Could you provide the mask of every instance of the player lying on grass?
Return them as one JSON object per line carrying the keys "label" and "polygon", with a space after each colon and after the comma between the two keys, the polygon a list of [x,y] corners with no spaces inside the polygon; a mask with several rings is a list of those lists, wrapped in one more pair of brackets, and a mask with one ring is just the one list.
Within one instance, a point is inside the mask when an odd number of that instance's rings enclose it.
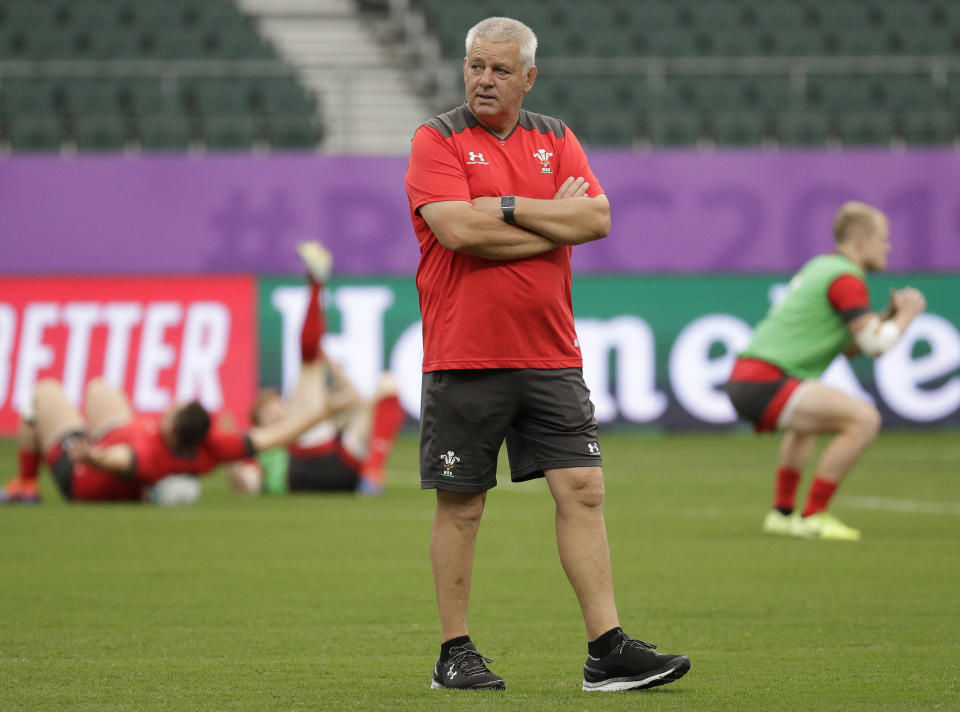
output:
{"label": "player lying on grass", "polygon": [[338,395],[322,406],[269,426],[252,428],[246,432],[228,431],[214,424],[210,415],[199,402],[177,404],[159,419],[135,416],[125,393],[100,379],[91,380],[86,389],[84,416],[65,397],[60,383],[53,379],[45,379],[36,384],[33,417],[21,421],[18,443],[19,474],[3,488],[0,501],[26,503],[39,501],[37,478],[42,454],[64,498],[78,501],[138,501],[145,498],[149,488],[169,474],[177,473],[206,474],[219,464],[252,456],[256,453],[289,443],[315,423],[353,404],[352,394]]}
{"label": "player lying on grass", "polygon": [[[864,272],[885,270],[890,249],[888,221],[881,211],[859,202],[848,202],[840,208],[833,225],[837,252],[812,258],[791,280],[784,300],[774,305],[756,328],[749,346],[739,355],[725,389],[739,415],[754,423],[757,432],[784,430],[777,471],[774,507],[764,519],[763,530],[769,533],[821,539],[858,540],[861,534],[826,511],[839,484],[880,430],[881,416],[875,407],[816,380],[838,354],[879,356],[895,344],[911,321],[927,307],[924,296],[912,287],[891,292],[891,305],[881,316],[871,310]],[[836,434],[823,452],[804,508],[799,517],[794,511],[795,492],[820,433]]]}
{"label": "player lying on grass", "polygon": [[[397,395],[396,382],[390,374],[383,374],[372,399],[364,400],[355,395],[351,406],[316,424],[285,449],[279,448],[260,453],[255,460],[232,463],[228,471],[230,483],[236,491],[278,493],[289,491],[359,491],[366,494],[381,493],[384,483],[384,467],[404,417]],[[324,285],[329,277],[332,261],[330,253],[317,243],[308,242],[299,244],[298,250],[307,267],[310,293],[301,333],[301,366],[297,384],[289,400],[284,400],[276,390],[266,389],[259,394],[252,415],[253,424],[267,428],[294,415],[322,408],[327,401],[341,394],[355,394],[355,389],[339,366],[323,356],[321,341],[324,330],[324,315],[321,302]]]}
{"label": "player lying on grass", "polygon": [[[310,427],[356,405],[357,397],[352,389],[338,391],[268,423],[256,425],[246,432],[230,430],[213,423],[209,412],[198,402],[177,404],[160,418],[136,417],[125,393],[98,378],[87,384],[84,416],[67,400],[59,382],[48,378],[37,383],[31,417],[21,419],[18,444],[19,473],[0,493],[0,501],[26,503],[39,501],[37,478],[42,454],[65,498],[73,501],[142,501],[153,485],[171,473],[205,474],[221,463],[248,458],[260,452],[287,445]],[[324,368],[322,359],[303,367],[310,377]]]}

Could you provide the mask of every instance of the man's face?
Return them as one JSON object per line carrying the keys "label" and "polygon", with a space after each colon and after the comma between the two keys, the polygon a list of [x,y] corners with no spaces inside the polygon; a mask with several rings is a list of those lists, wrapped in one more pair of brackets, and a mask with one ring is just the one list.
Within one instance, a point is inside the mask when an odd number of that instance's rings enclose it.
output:
{"label": "man's face", "polygon": [[479,37],[474,42],[464,62],[464,75],[467,104],[473,114],[488,128],[498,133],[512,129],[520,110],[524,95],[532,88],[536,75],[536,67],[531,67],[525,74],[519,56],[519,46],[512,42],[493,42]]}
{"label": "man's face", "polygon": [[861,251],[864,267],[870,271],[883,271],[887,269],[888,258],[891,248],[889,237],[889,224],[885,217],[878,215],[872,222],[872,229],[865,231],[862,240]]}

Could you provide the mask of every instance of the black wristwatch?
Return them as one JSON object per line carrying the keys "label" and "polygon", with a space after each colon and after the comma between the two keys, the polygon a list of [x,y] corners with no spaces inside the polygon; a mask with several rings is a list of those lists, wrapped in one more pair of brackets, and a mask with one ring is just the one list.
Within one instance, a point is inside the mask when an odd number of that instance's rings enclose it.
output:
{"label": "black wristwatch", "polygon": [[517,199],[513,195],[501,196],[500,205],[504,221],[508,224],[514,224],[515,200]]}

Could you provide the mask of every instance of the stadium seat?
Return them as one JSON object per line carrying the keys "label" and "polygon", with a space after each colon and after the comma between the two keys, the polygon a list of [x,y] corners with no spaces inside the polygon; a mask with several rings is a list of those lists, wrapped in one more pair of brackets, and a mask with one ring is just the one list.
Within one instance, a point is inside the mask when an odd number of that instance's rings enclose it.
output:
{"label": "stadium seat", "polygon": [[205,120],[203,133],[207,149],[241,149],[250,146],[257,137],[262,137],[262,132],[258,132],[250,119],[245,117],[229,116],[217,116]]}
{"label": "stadium seat", "polygon": [[735,146],[742,147],[759,145],[775,134],[775,123],[772,118],[756,112],[718,113],[712,120],[709,132],[716,144],[726,146]]}
{"label": "stadium seat", "polygon": [[274,116],[270,118],[268,132],[270,143],[272,147],[280,149],[290,149],[314,147],[318,145],[322,135],[317,126],[315,119],[301,116]]}
{"label": "stadium seat", "polygon": [[949,115],[913,114],[907,114],[899,119],[900,129],[900,135],[908,144],[925,145],[939,145],[952,143],[957,139],[956,126],[951,125]]}
{"label": "stadium seat", "polygon": [[888,145],[894,137],[892,117],[885,114],[846,114],[839,119],[839,132],[838,137],[843,144],[856,146],[871,145]]}
{"label": "stadium seat", "polygon": [[9,144],[14,151],[49,151],[58,149],[61,142],[60,122],[56,118],[35,116],[33,117],[17,117],[8,119],[9,131]]}
{"label": "stadium seat", "polygon": [[119,114],[118,87],[114,82],[110,81],[87,79],[76,79],[63,82],[62,86],[66,100],[65,110],[74,116],[99,117],[115,117]]}
{"label": "stadium seat", "polygon": [[148,116],[139,117],[136,123],[135,134],[144,150],[156,150],[160,151],[173,150],[181,151],[189,147],[192,141],[193,133],[186,117],[169,115],[165,116]]}
{"label": "stadium seat", "polygon": [[783,116],[778,122],[778,135],[780,142],[787,145],[808,146],[822,146],[832,137],[830,123],[826,114],[818,113],[796,113]]}
{"label": "stadium seat", "polygon": [[78,149],[83,150],[108,151],[121,149],[129,142],[130,132],[125,122],[116,116],[108,117],[89,115],[85,115],[75,119],[71,132],[73,141]]}
{"label": "stadium seat", "polygon": [[656,114],[651,117],[650,126],[650,139],[652,144],[667,146],[685,146],[695,144],[701,136],[701,122],[699,117],[692,113],[674,113],[672,114]]}
{"label": "stadium seat", "polygon": [[61,87],[60,82],[46,79],[5,79],[0,84],[5,112],[12,118],[30,118],[34,117],[53,118],[63,105],[65,97]]}
{"label": "stadium seat", "polygon": [[[932,59],[960,55],[960,5],[932,0],[757,0],[700,1],[656,0],[640,3],[629,0],[600,0],[591,4],[566,0],[514,0],[508,3],[491,0],[416,0],[449,57],[462,55],[463,30],[484,16],[505,13],[527,21],[540,36],[539,57],[590,57],[616,62],[618,58],[656,57],[661,59],[719,57],[785,57],[797,60],[790,71],[774,75],[753,68],[710,77],[695,69],[668,69],[654,91],[646,86],[647,67],[637,69],[644,86],[631,106],[639,113],[636,126],[649,125],[652,140],[694,133],[684,130],[689,122],[702,128],[699,118],[705,110],[717,119],[713,129],[737,141],[742,133],[755,133],[757,120],[749,120],[752,130],[737,118],[719,120],[720,115],[759,112],[763,136],[775,126],[780,142],[811,145],[846,134],[850,141],[889,140],[894,119],[907,113],[938,115],[949,102],[949,111],[958,112],[953,95],[960,95],[952,76],[947,90],[932,83],[933,69],[907,73],[877,68],[856,58],[896,56]],[[576,110],[580,80],[595,81],[590,100],[598,117],[623,110],[591,68],[589,77],[566,72],[566,82],[540,82],[541,98],[529,97],[529,105],[550,114]],[[811,73],[807,58],[830,58],[837,64]],[[674,117],[689,113],[693,118],[664,123],[652,116],[661,111]],[[855,117],[870,111],[886,117],[864,123]],[[901,133],[928,137],[951,132],[939,130]],[[916,124],[942,127],[942,120]],[[624,79],[622,67],[613,72]]]}
{"label": "stadium seat", "polygon": [[[179,150],[201,141],[218,148],[246,148],[269,137],[265,120],[277,116],[276,139],[291,148],[300,137],[306,147],[316,144],[316,103],[288,71],[255,79],[238,76],[210,76],[202,63],[188,67],[181,60],[278,60],[273,50],[232,0],[0,0],[0,61],[13,60],[33,68],[37,76],[8,78],[0,71],[0,122],[6,142],[15,150],[57,149],[62,139],[82,150],[112,150],[137,141],[146,149]],[[153,75],[133,76],[113,62],[126,59],[156,61],[156,65],[142,65]],[[65,62],[83,61],[82,70],[56,77]],[[101,62],[102,72],[88,73]]]}

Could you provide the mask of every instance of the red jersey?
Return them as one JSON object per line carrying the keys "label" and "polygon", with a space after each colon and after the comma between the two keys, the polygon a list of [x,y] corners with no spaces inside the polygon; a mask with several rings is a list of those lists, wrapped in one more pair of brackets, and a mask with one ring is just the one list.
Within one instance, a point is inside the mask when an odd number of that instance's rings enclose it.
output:
{"label": "red jersey", "polygon": [[424,371],[455,369],[512,368],[558,369],[583,365],[574,325],[571,294],[570,246],[562,246],[544,254],[520,260],[494,261],[452,251],[441,245],[418,210],[425,204],[443,201],[470,201],[477,197],[510,195],[551,200],[562,182],[569,176],[583,176],[590,184],[588,195],[593,198],[603,192],[575,135],[558,119],[521,110],[517,126],[508,137],[502,140],[481,125],[465,104],[422,125],[415,134],[405,181],[414,229],[422,252],[416,278],[423,321]]}
{"label": "red jersey", "polygon": [[159,419],[139,418],[110,431],[97,441],[97,445],[104,446],[119,444],[130,445],[134,454],[133,478],[127,478],[97,469],[83,463],[75,463],[72,484],[75,500],[140,500],[144,488],[173,473],[206,473],[222,462],[246,458],[253,454],[253,447],[246,433],[227,432],[213,425],[205,439],[198,447],[193,457],[181,457],[169,450],[161,435]]}

